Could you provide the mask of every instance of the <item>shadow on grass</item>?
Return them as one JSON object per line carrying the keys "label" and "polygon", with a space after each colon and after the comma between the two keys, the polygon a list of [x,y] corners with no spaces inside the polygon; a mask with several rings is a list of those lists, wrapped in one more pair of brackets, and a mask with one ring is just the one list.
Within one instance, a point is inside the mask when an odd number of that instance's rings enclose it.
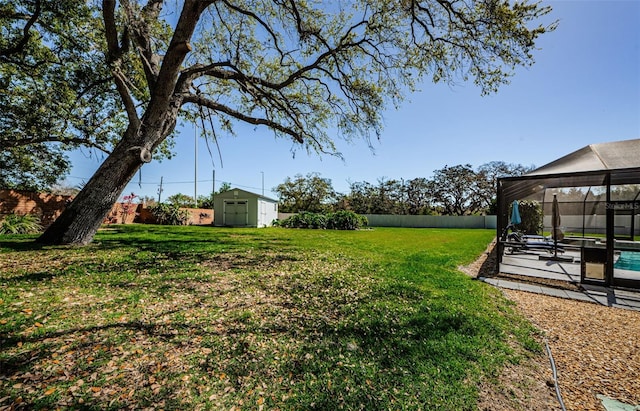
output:
{"label": "shadow on grass", "polygon": [[10,235],[8,238],[4,238],[0,237],[0,250],[5,249],[13,251],[35,251],[42,250],[44,246],[41,244],[35,242],[35,237],[33,238],[25,239],[22,235],[20,239],[12,239]]}
{"label": "shadow on grass", "polygon": [[293,244],[291,240],[278,237],[266,237],[262,235],[256,235],[250,232],[239,231],[235,232],[229,229],[220,229],[212,227],[197,227],[190,230],[177,228],[174,230],[168,231],[166,226],[152,226],[148,227],[121,227],[118,232],[96,237],[96,242],[101,249],[119,249],[125,247],[134,248],[140,251],[150,251],[163,254],[169,258],[186,258],[204,260],[210,259],[212,255],[237,251],[246,251],[253,248],[258,250],[278,248],[283,249],[290,249]]}
{"label": "shadow on grass", "polygon": [[[366,288],[358,295],[346,291],[362,279],[336,281],[339,270],[321,275],[295,274],[259,288],[258,297],[248,296],[261,279],[252,274],[235,278],[229,289],[219,288],[219,283],[211,282],[204,300],[198,295],[201,276],[180,278],[179,272],[172,278],[175,265],[168,264],[158,273],[144,277],[128,276],[106,278],[102,284],[119,289],[141,287],[152,300],[154,293],[171,295],[171,291],[188,294],[185,306],[168,310],[158,309],[148,321],[113,321],[103,325],[84,326],[79,318],[55,331],[25,335],[21,330],[0,339],[0,379],[11,383],[0,386],[0,397],[17,398],[12,383],[38,377],[38,388],[57,383],[50,377],[61,370],[70,373],[57,389],[65,393],[73,380],[97,373],[94,384],[117,387],[119,394],[136,388],[134,395],[121,400],[89,393],[84,405],[75,396],[67,396],[69,409],[138,409],[160,405],[167,409],[192,409],[194,404],[175,394],[188,388],[188,395],[214,409],[207,401],[211,392],[200,398],[196,382],[189,386],[184,373],[224,397],[233,391],[225,391],[222,374],[235,394],[223,408],[229,409],[242,399],[249,410],[258,398],[249,398],[266,385],[274,395],[264,398],[265,409],[472,409],[475,386],[469,378],[479,362],[498,361],[503,329],[482,316],[483,305],[464,309],[443,285],[435,294],[418,284],[429,262],[410,255],[407,267],[395,263],[398,275],[410,272],[409,279]],[[127,230],[100,239],[100,249],[130,247],[136,251],[154,251],[141,259],[107,262],[113,272],[132,269],[150,270],[159,259],[205,262],[210,272],[241,269],[250,272],[300,258],[290,249],[264,253],[252,251],[244,241],[254,241],[250,233],[225,234],[218,243],[215,236],[198,241],[191,232],[146,237],[137,229],[129,239]],[[175,357],[180,365],[162,371],[168,380],[157,393],[150,389],[150,379],[158,376],[151,366],[151,359]],[[136,364],[133,371],[120,380],[101,367],[110,361],[120,366],[125,357],[118,347],[125,346],[128,364]],[[37,394],[24,396],[25,408],[56,408],[57,404]],[[107,351],[99,363],[76,365],[77,358],[92,355],[107,344],[116,349]],[[72,366],[51,366],[54,353],[62,360],[69,344],[75,352]],[[230,305],[209,303],[225,296],[226,291],[239,293]],[[40,281],[48,278],[40,273],[22,277],[24,281]],[[105,305],[87,305],[86,310],[105,310]],[[224,318],[210,315],[211,310],[224,310]],[[36,371],[51,368],[48,375]],[[186,321],[191,310],[197,313]],[[273,270],[273,275],[281,275],[281,270]],[[446,263],[437,259],[435,265]],[[97,265],[89,270],[103,269]]]}
{"label": "shadow on grass", "polygon": [[[73,350],[79,352],[93,352],[107,344],[120,344],[107,342],[132,330],[138,339],[141,333],[154,344],[148,350],[155,350],[157,345],[164,345],[164,355],[175,355],[186,347],[213,346],[218,349],[201,355],[200,370],[205,375],[222,369],[239,392],[248,388],[244,384],[248,381],[268,383],[284,378],[292,382],[286,390],[308,391],[310,383],[321,381],[321,389],[278,405],[287,409],[336,409],[343,407],[350,409],[365,406],[370,409],[393,407],[396,392],[412,392],[416,408],[436,407],[441,398],[448,398],[450,409],[464,409],[462,398],[473,396],[473,386],[466,386],[469,367],[486,347],[460,343],[459,339],[475,341],[491,338],[472,315],[422,306],[415,313],[406,315],[385,309],[379,310],[372,317],[353,314],[335,318],[325,318],[320,312],[317,317],[291,318],[278,327],[248,322],[238,318],[225,323],[224,328],[213,328],[205,321],[167,323],[134,321],[65,329],[29,336],[12,335],[0,340],[0,350],[5,351],[19,346],[27,348],[0,361],[0,376],[7,381],[17,381],[26,374],[34,378],[39,374],[33,372],[35,363],[51,357],[70,341],[76,341]],[[179,408],[187,406],[173,395],[181,386],[181,370],[176,370],[175,380],[170,381],[166,391],[156,394],[142,391],[124,405],[142,407],[149,401],[171,403]],[[293,344],[288,355],[278,360],[269,358],[271,348],[260,348],[255,339],[256,334]],[[85,404],[73,403],[72,409],[110,409],[106,398],[95,398]],[[188,306],[159,313],[156,318],[179,313]],[[43,406],[38,399],[32,399],[33,408]],[[89,336],[87,342],[78,342],[81,336]],[[292,312],[299,312],[300,307],[293,307]],[[67,370],[72,375],[80,370]],[[219,345],[221,341],[227,341],[229,345]],[[12,395],[3,391],[2,396]]]}
{"label": "shadow on grass", "polygon": [[27,283],[40,282],[50,280],[58,275],[57,273],[47,272],[38,272],[34,273],[29,273],[21,275],[3,279],[3,282],[8,283],[14,283],[29,282]]}
{"label": "shadow on grass", "polygon": [[[468,403],[475,404],[476,387],[472,382],[478,371],[471,370],[480,368],[476,362],[487,348],[481,339],[498,343],[498,336],[481,335],[472,316],[449,312],[435,313],[427,310],[400,322],[393,321],[393,315],[340,326],[328,323],[317,323],[291,336],[291,330],[281,331],[292,338],[302,338],[307,342],[293,354],[283,358],[280,368],[283,375],[290,374],[294,388],[303,392],[313,388],[310,384],[316,384],[316,388],[306,396],[300,396],[287,405],[293,409],[327,410],[337,409],[473,409]],[[219,354],[230,356],[222,361],[227,366],[224,370],[232,381],[241,381],[249,377],[267,379],[271,371],[263,371],[263,362],[253,354],[256,348],[239,336],[235,350]],[[235,389],[242,389],[238,382]]]}

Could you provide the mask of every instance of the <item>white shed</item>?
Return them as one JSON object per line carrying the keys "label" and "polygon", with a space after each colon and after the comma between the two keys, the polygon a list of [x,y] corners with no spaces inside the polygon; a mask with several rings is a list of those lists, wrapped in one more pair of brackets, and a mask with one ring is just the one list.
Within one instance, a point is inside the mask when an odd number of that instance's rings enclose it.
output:
{"label": "white shed", "polygon": [[261,195],[246,191],[241,189],[234,188],[225,192],[218,194],[214,197],[214,226],[221,226],[248,227],[267,227],[272,225],[272,222],[278,218],[278,201]]}

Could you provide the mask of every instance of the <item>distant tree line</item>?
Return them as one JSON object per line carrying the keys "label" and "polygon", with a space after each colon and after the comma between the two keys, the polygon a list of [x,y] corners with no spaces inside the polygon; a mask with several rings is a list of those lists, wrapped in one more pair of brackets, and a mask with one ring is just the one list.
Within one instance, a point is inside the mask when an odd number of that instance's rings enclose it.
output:
{"label": "distant tree line", "polygon": [[445,167],[434,171],[432,178],[419,177],[410,180],[381,178],[374,184],[367,182],[350,182],[350,191],[346,194],[336,193],[330,179],[324,178],[318,173],[310,173],[305,176],[299,174],[272,189],[279,196],[279,210],[286,213],[307,212],[319,213],[346,210],[361,214],[441,215],[462,215],[491,214],[495,212],[497,178],[501,177],[522,175],[534,168],[510,163],[495,161],[480,166],[475,170],[468,164]]}
{"label": "distant tree line", "polygon": [[[174,207],[189,208],[194,208],[194,207],[206,209],[213,209],[214,205],[213,203],[215,195],[222,193],[231,189],[231,185],[227,182],[223,182],[218,190],[207,195],[199,195],[196,202],[193,196],[181,193],[177,193],[170,196],[163,200],[160,204],[166,204]],[[149,206],[156,205],[157,201],[151,197],[143,197],[142,200]]]}
{"label": "distant tree line", "polygon": [[[380,178],[374,183],[363,181],[350,183],[348,194],[339,193],[333,188],[331,180],[323,177],[317,172],[309,173],[305,176],[298,174],[293,177],[287,177],[284,182],[272,189],[279,199],[279,211],[286,213],[330,213],[344,210],[362,214],[435,215],[461,215],[494,214],[496,210],[496,184],[499,177],[518,176],[534,169],[518,164],[513,164],[500,161],[494,161],[482,165],[475,169],[469,164],[449,166],[434,171],[431,178],[420,177],[409,180]],[[178,193],[166,198],[163,203],[176,207],[193,207],[196,203],[193,197],[182,193]],[[232,189],[230,183],[225,182],[214,192],[208,195],[198,196],[197,206],[201,208],[212,208],[215,195]],[[143,201],[150,206],[154,205],[156,200],[146,196]]]}

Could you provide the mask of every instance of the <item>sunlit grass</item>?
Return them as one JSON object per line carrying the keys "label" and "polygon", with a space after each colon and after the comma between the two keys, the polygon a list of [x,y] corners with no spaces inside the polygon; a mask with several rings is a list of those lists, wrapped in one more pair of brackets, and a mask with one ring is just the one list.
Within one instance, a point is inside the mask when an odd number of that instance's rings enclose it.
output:
{"label": "sunlit grass", "polygon": [[283,410],[386,409],[475,409],[478,382],[494,376],[506,362],[516,362],[528,350],[538,350],[531,327],[512,312],[511,307],[495,290],[460,273],[456,267],[474,261],[495,234],[487,230],[379,229],[356,231],[336,231],[138,226],[130,225],[100,232],[90,247],[37,247],[28,236],[0,237],[0,349],[0,406],[21,403],[33,408],[112,409],[153,407],[167,409],[278,409]]}

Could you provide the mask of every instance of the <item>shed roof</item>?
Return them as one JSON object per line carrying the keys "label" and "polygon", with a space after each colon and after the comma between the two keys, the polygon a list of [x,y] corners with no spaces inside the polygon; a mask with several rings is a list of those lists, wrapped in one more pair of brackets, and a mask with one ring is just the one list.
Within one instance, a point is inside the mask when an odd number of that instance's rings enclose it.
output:
{"label": "shed roof", "polygon": [[229,196],[232,197],[234,196],[234,192],[239,192],[243,193],[244,196],[254,197],[276,203],[278,202],[278,200],[271,198],[265,196],[260,194],[255,193],[245,190],[238,188],[231,188],[231,189],[224,192],[218,194],[217,196],[221,198],[225,198]]}
{"label": "shed roof", "polygon": [[593,171],[618,170],[640,167],[640,139],[633,139],[620,141],[595,144],[589,145],[532,171],[526,174],[528,176],[536,176],[554,174],[576,173]]}

